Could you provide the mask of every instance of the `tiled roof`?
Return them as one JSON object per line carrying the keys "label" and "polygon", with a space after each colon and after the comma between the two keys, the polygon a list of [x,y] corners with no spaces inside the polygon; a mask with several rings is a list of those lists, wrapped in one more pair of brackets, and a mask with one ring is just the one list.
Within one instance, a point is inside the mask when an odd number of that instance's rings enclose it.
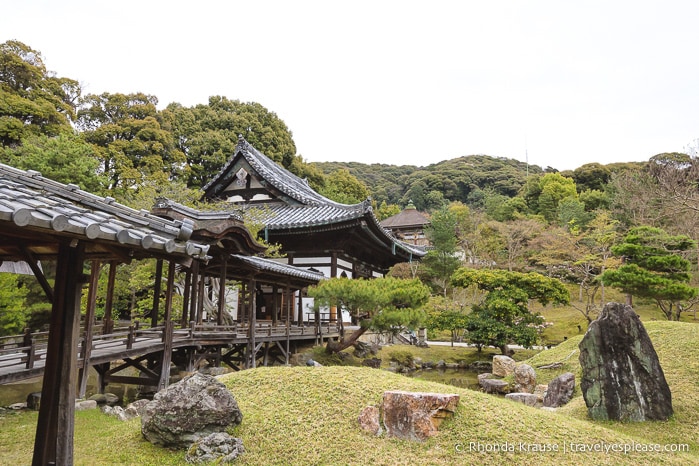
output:
{"label": "tiled roof", "polygon": [[386,228],[415,227],[421,227],[431,224],[430,220],[423,214],[413,208],[408,207],[397,214],[387,218],[380,222],[381,225]]}
{"label": "tiled roof", "polygon": [[158,251],[170,254],[202,258],[206,257],[208,246],[189,241],[192,230],[192,223],[188,221],[176,222],[162,219],[144,210],[138,211],[118,203],[112,198],[103,198],[81,190],[77,185],[67,185],[44,178],[36,171],[23,171],[0,163],[0,229],[3,222],[12,222],[15,226],[44,230],[48,233],[87,238],[91,240],[115,243],[133,249]]}
{"label": "tiled roof", "polygon": [[264,181],[301,205],[272,203],[249,206],[244,208],[255,208],[259,206],[261,213],[259,220],[264,223],[269,230],[305,228],[326,225],[331,225],[353,220],[364,220],[381,242],[388,248],[398,248],[418,257],[424,256],[425,251],[400,241],[389,231],[380,226],[373,212],[370,199],[351,205],[335,202],[321,195],[312,189],[306,181],[291,173],[256,149],[241,136],[233,156],[222,169],[203,189],[205,193],[222,180],[225,174],[230,171],[238,156],[242,156]]}
{"label": "tiled roof", "polygon": [[222,174],[227,172],[239,153],[261,177],[272,186],[302,204],[309,206],[334,205],[336,208],[354,210],[361,204],[347,205],[333,201],[319,194],[310,187],[307,181],[293,174],[256,149],[241,136],[240,137],[233,156],[216,176],[202,188],[205,192],[218,181]]}
{"label": "tiled roof", "polygon": [[318,282],[325,278],[322,273],[305,270],[295,266],[281,263],[273,260],[254,256],[246,256],[234,254],[230,255],[235,259],[245,263],[257,270],[269,272],[276,274],[294,277],[313,282]]}

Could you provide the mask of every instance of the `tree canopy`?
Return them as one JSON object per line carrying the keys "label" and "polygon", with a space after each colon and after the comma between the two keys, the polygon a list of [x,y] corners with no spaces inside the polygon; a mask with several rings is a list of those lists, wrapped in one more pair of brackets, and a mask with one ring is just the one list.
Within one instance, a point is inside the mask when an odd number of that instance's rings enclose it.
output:
{"label": "tree canopy", "polygon": [[428,301],[430,294],[429,290],[419,279],[402,279],[390,277],[367,279],[332,278],[322,281],[317,285],[308,288],[308,295],[314,298],[314,307],[336,308],[348,311],[353,318],[359,321],[361,327],[338,345],[329,345],[327,349],[331,352],[338,352],[352,345],[364,333],[370,329],[382,332],[391,331],[396,327],[415,328],[424,317],[421,308]]}
{"label": "tree canopy", "polygon": [[482,270],[461,268],[452,275],[452,282],[454,286],[465,288],[473,286],[486,293],[482,301],[472,306],[472,311],[468,316],[466,326],[469,341],[479,347],[487,345],[499,347],[504,355],[509,353],[508,344],[517,344],[529,347],[535,344],[539,337],[539,327],[544,321],[540,315],[530,312],[528,308],[529,300],[536,300],[545,305],[550,303],[567,304],[570,299],[569,292],[560,281],[534,272],[525,273],[502,270]]}
{"label": "tree canopy", "polygon": [[623,257],[624,263],[616,269],[606,271],[602,277],[604,284],[620,288],[625,293],[654,299],[668,320],[678,320],[688,300],[695,298],[698,290],[690,285],[690,262],[682,257],[683,253],[696,247],[696,243],[685,235],[671,235],[659,228],[645,226],[631,229],[621,244],[612,247],[612,252],[617,256]]}

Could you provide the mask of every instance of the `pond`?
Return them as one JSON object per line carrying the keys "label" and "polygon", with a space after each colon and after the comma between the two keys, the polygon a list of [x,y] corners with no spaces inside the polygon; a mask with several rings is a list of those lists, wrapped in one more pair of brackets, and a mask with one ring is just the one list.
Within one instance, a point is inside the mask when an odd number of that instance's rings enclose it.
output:
{"label": "pond", "polygon": [[[36,378],[14,383],[0,385],[0,407],[5,407],[15,403],[19,403],[26,402],[29,394],[42,391],[43,377]],[[137,387],[132,385],[116,384],[109,384],[104,391],[117,395],[122,399],[135,400],[137,396]],[[97,392],[97,375],[94,373],[89,375],[86,393],[87,398]]]}

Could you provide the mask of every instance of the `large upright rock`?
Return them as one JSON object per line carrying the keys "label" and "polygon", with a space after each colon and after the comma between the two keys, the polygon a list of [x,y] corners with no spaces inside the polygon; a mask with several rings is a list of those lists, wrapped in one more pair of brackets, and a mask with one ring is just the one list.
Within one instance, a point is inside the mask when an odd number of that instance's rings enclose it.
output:
{"label": "large upright rock", "polygon": [[529,364],[519,364],[515,366],[514,372],[515,392],[533,393],[536,386],[536,372]]}
{"label": "large upright rock", "polygon": [[157,393],[152,401],[148,403],[142,413],[142,435],[152,443],[170,447],[185,448],[197,440],[215,432],[224,432],[228,426],[239,424],[242,420],[242,414],[232,394],[223,384],[211,376],[201,374],[197,372]]}
{"label": "large upright rock", "polygon": [[596,321],[592,322],[579,346],[582,371],[581,387],[590,417],[597,420],[621,420],[628,421],[667,420],[673,413],[670,391],[656,353],[649,337],[639,318],[630,306],[617,303],[607,303]]}

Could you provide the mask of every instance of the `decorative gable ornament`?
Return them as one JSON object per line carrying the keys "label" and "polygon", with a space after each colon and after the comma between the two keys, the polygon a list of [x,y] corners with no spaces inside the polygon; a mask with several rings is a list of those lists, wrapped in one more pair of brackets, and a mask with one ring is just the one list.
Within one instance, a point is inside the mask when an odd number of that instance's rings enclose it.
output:
{"label": "decorative gable ornament", "polygon": [[236,179],[235,183],[239,186],[243,186],[243,188],[246,184],[246,179],[248,175],[248,173],[245,169],[241,167],[237,172],[236,175]]}

